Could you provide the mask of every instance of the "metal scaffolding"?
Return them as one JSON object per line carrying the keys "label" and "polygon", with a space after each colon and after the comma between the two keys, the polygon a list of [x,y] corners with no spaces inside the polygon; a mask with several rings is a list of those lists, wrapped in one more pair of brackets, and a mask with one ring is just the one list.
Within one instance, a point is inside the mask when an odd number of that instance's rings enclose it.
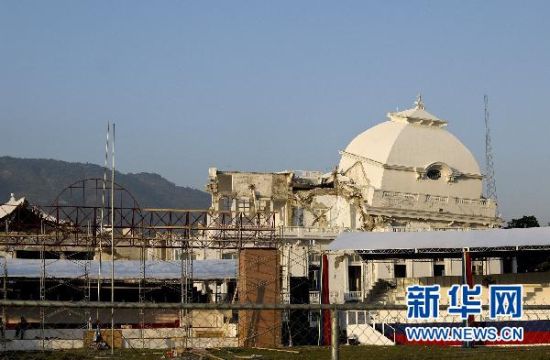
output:
{"label": "metal scaffolding", "polygon": [[[258,213],[251,215],[233,212],[215,212],[204,210],[141,208],[136,200],[127,190],[117,183],[110,184],[98,178],[80,180],[68,186],[56,197],[53,204],[44,206],[27,204],[26,208],[18,210],[0,237],[0,251],[40,259],[39,300],[60,300],[66,290],[70,287],[72,296],[79,295],[72,300],[98,303],[108,298],[104,290],[110,289],[113,294],[119,285],[114,277],[110,279],[103,273],[102,264],[106,260],[113,262],[115,258],[133,257],[140,260],[140,279],[137,286],[139,304],[147,302],[153,287],[147,273],[147,259],[161,261],[168,260],[179,260],[181,275],[178,284],[166,282],[163,286],[171,292],[179,295],[181,305],[191,303],[193,294],[193,254],[199,249],[238,250],[243,247],[275,247],[275,218],[273,213]],[[67,312],[67,317],[73,319],[77,317],[82,329],[91,329],[92,309],[88,309],[82,314],[74,314],[71,309],[40,309],[41,330],[51,317],[59,317],[61,312]],[[72,261],[82,267],[82,275],[74,279],[53,279],[48,274],[48,268],[61,259]],[[189,311],[182,307],[178,323],[189,331]],[[4,299],[9,299],[10,290],[5,272],[2,286]],[[99,259],[99,274],[90,274],[92,259]],[[141,338],[144,342],[145,314],[140,309]],[[94,318],[99,319],[101,310],[97,308]],[[97,278],[97,293],[93,290],[96,285],[92,278]],[[5,309],[1,311],[6,322]]]}

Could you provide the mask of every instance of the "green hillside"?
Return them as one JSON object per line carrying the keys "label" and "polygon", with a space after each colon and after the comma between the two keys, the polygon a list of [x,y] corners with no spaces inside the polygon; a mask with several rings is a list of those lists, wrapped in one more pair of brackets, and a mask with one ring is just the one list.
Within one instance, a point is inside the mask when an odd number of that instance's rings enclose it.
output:
{"label": "green hillside", "polygon": [[[103,178],[104,168],[95,164],[83,163],[76,163],[47,159],[25,159],[9,157],[0,157],[0,203],[8,201],[10,193],[15,193],[17,197],[25,196],[32,204],[49,205],[65,187],[77,181],[87,178]],[[208,193],[192,188],[178,186],[155,173],[132,173],[124,174],[116,172],[116,182],[127,189],[136,199],[141,207],[185,208],[202,209],[208,208],[210,204],[210,197]]]}

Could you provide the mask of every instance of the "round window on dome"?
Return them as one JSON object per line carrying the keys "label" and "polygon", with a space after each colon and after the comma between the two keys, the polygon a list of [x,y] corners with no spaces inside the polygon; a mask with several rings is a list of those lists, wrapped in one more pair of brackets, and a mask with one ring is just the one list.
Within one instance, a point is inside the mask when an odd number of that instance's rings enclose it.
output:
{"label": "round window on dome", "polygon": [[441,171],[438,169],[429,169],[426,174],[427,177],[432,180],[437,180],[441,178]]}

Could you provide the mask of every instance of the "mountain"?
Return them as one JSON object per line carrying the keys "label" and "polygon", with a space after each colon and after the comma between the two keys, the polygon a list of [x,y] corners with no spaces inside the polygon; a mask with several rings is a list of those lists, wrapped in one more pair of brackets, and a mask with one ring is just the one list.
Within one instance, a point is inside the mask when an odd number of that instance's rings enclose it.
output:
{"label": "mountain", "polygon": [[[98,165],[86,163],[75,163],[49,159],[25,159],[9,157],[0,157],[0,203],[7,201],[11,193],[15,193],[16,197],[25,196],[32,204],[49,205],[65,187],[80,180],[88,178],[103,178],[104,168]],[[142,207],[205,209],[210,206],[210,195],[206,192],[191,188],[178,186],[155,173],[131,173],[125,174],[117,172],[114,180],[130,192]]]}

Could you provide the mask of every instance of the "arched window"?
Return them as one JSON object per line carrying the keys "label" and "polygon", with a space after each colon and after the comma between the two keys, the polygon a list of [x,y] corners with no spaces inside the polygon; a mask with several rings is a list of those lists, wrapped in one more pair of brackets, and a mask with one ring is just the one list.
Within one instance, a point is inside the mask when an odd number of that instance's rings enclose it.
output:
{"label": "arched window", "polygon": [[434,168],[430,168],[432,169],[428,169],[426,173],[427,178],[428,178],[432,180],[437,180],[441,178],[441,173],[440,169]]}

